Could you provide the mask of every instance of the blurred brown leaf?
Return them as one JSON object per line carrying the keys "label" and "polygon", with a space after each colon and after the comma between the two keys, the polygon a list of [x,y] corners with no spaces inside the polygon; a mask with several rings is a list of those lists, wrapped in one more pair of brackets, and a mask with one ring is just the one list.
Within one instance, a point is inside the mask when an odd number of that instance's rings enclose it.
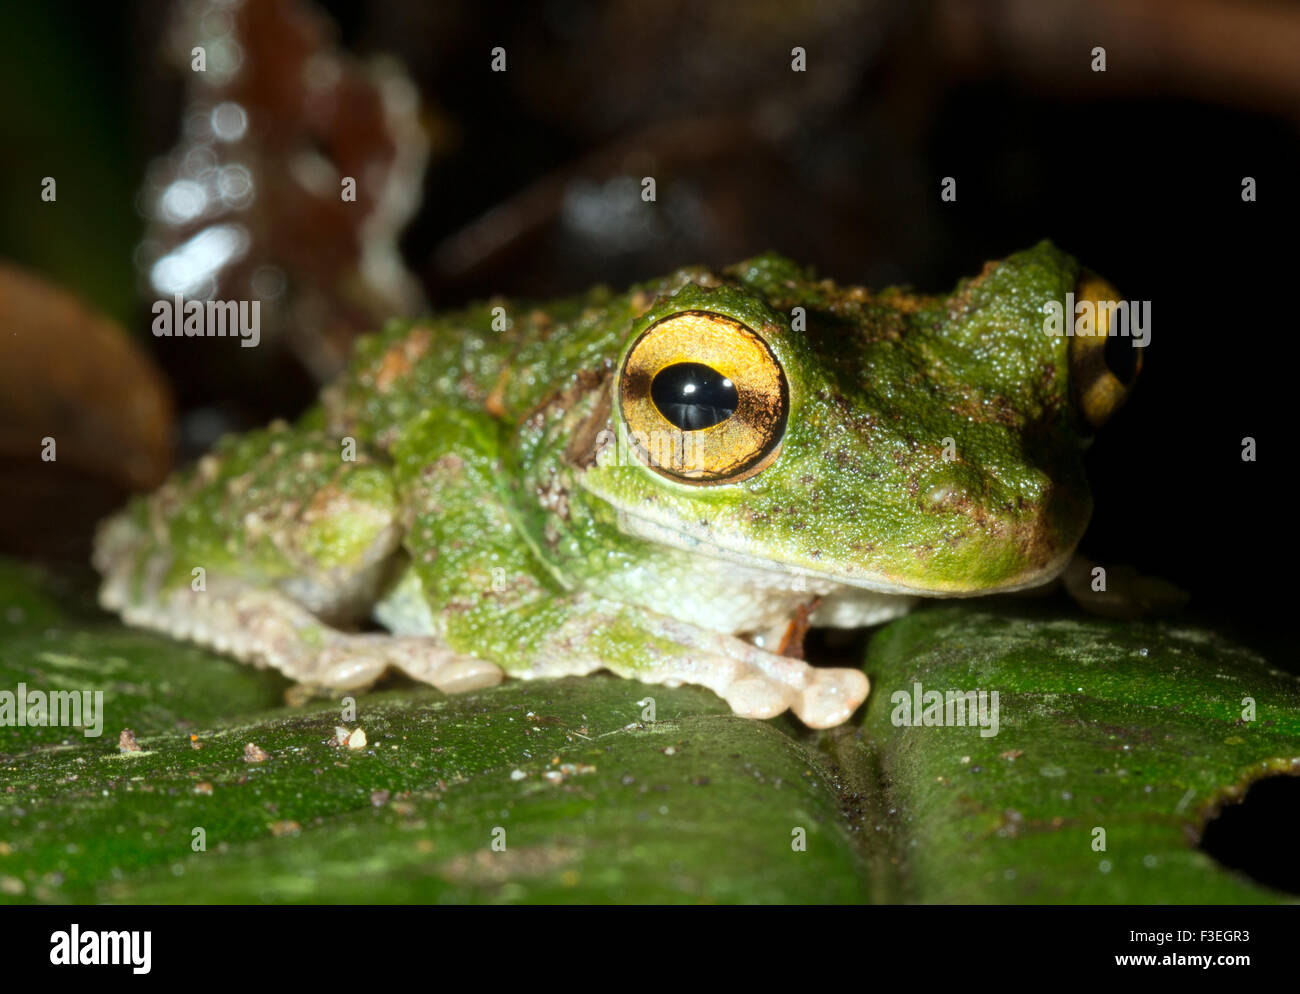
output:
{"label": "blurred brown leaf", "polygon": [[[117,324],[90,310],[72,294],[23,269],[0,262],[0,461],[6,484],[0,491],[0,546],[18,551],[59,543],[42,541],[55,533],[69,539],[85,535],[96,517],[117,502],[126,491],[146,489],[158,484],[171,466],[173,409],[169,388],[158,370]],[[54,461],[41,459],[46,437],[54,440]]]}
{"label": "blurred brown leaf", "polygon": [[[274,0],[231,4],[194,0],[178,6],[163,51],[186,81],[181,136],[171,152],[150,165],[140,198],[150,226],[140,252],[151,296],[166,298],[260,300],[268,353],[286,344],[318,380],[339,370],[355,337],[394,315],[419,309],[423,294],[401,259],[396,238],[418,206],[429,140],[418,94],[395,59],[360,61],[335,44],[335,26],[319,8],[302,0]],[[205,52],[205,70],[193,71],[193,50]],[[241,368],[265,357],[237,356]],[[355,195],[344,199],[344,183],[350,178]]]}

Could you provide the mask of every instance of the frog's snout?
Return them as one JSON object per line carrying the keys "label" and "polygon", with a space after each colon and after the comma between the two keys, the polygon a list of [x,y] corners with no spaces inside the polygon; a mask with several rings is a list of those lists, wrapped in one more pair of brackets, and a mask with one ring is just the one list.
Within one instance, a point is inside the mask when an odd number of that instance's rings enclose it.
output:
{"label": "frog's snout", "polygon": [[1068,322],[1079,316],[1090,315],[1092,334],[1083,334],[1076,328],[1069,340],[1069,361],[1072,399],[1082,418],[1094,430],[1102,425],[1125,403],[1141,369],[1146,338],[1149,333],[1149,308],[1139,313],[1137,302],[1125,301],[1109,282],[1085,268],[1074,290],[1075,313],[1065,315]]}

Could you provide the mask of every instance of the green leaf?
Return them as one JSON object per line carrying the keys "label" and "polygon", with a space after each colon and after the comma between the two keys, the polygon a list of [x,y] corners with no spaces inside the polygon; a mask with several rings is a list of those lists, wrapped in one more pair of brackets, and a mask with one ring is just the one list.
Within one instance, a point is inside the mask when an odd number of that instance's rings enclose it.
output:
{"label": "green leaf", "polygon": [[[282,677],[121,625],[32,569],[0,562],[0,689],[103,691],[105,717],[100,737],[67,727],[0,727],[0,900],[23,902],[694,902],[1269,901],[1280,896],[1224,870],[1194,848],[1193,837],[1215,805],[1260,775],[1300,770],[1300,688],[1250,653],[1193,628],[1056,618],[1039,610],[926,609],[874,634],[867,664],[874,686],[863,723],[815,734],[786,719],[762,723],[735,717],[715,695],[697,688],[650,687],[605,676],[523,683],[452,697],[405,683],[356,697],[356,721],[342,721],[342,699],[287,708]],[[983,738],[976,727],[895,726],[891,694],[923,688],[999,691],[999,734]],[[336,742],[338,725],[366,733],[361,749]],[[132,728],[140,751],[119,751],[121,729]],[[1258,702],[1255,722],[1239,722],[1245,695]],[[1097,827],[1106,829],[1106,852],[1092,850]],[[646,697],[655,699],[655,720],[643,720]]]}
{"label": "green leaf", "polygon": [[[1300,682],[1246,651],[1202,630],[1177,625],[1052,618],[1026,608],[1000,614],[952,606],[918,612],[882,630],[872,642],[867,668],[874,681],[861,740],[840,748],[845,764],[875,763],[898,815],[905,898],[930,902],[1043,902],[1100,903],[1273,901],[1280,896],[1229,872],[1192,846],[1205,819],[1253,780],[1275,773],[1300,773]],[[999,692],[998,734],[984,738],[978,728],[896,726],[901,691],[913,696],[918,681],[923,689]],[[1241,720],[1247,696],[1256,703],[1255,721]],[[1105,851],[1094,851],[1095,829],[1105,829]]]}
{"label": "green leaf", "polygon": [[[49,602],[27,593],[21,613],[40,622],[19,624],[4,641],[0,688],[103,690],[107,720],[100,739],[64,728],[4,728],[7,755],[0,757],[0,895],[10,900],[152,902],[473,902],[484,901],[807,902],[864,900],[863,866],[821,760],[780,722],[760,723],[733,716],[718,697],[697,688],[649,687],[609,677],[509,683],[491,690],[448,698],[429,688],[405,687],[356,697],[356,715],[367,741],[360,750],[333,744],[342,702],[296,710],[279,706],[283,679],[110,622],[73,628],[54,625]],[[132,728],[141,751],[122,754],[116,745],[121,727]],[[657,722],[640,721],[646,696],[654,697]],[[244,761],[248,742],[269,755],[262,763]],[[191,851],[196,827],[202,829],[207,851]],[[801,831],[806,852],[792,845]]]}
{"label": "green leaf", "polygon": [[0,727],[0,751],[17,760],[34,758],[40,747],[60,746],[60,754],[69,749],[103,751],[110,735],[115,746],[120,728],[151,729],[200,727],[224,719],[232,720],[281,703],[287,682],[276,674],[257,670],[190,646],[126,627],[106,618],[71,589],[34,569],[0,561],[0,689],[16,693],[21,685],[34,692],[103,691],[107,720],[118,724],[103,727],[103,741],[57,726]]}

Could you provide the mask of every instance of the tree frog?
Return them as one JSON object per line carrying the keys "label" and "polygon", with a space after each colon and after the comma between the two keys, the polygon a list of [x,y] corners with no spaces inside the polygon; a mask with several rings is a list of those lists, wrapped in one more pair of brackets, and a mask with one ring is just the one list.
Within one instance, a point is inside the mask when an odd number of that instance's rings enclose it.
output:
{"label": "tree frog", "polygon": [[603,669],[650,684],[699,684],[716,691],[737,714],[766,719],[790,709],[811,728],[845,722],[869,693],[860,669],[810,666],[795,652],[803,626],[866,627],[902,614],[920,598],[970,596],[1042,585],[1062,571],[1087,523],[1092,505],[1080,455],[1093,432],[1124,399],[1137,369],[1105,340],[1048,333],[1044,318],[1049,301],[1116,299],[1115,290],[1045,241],[992,264],[945,296],[840,285],[772,253],[724,269],[686,268],[619,293],[603,288],[538,306],[501,299],[423,320],[397,320],[358,342],[348,369],[299,420],[224,439],[213,452],[101,525],[95,544],[103,604],[130,623],[167,632],[318,687],[363,689],[392,667],[447,692]]}

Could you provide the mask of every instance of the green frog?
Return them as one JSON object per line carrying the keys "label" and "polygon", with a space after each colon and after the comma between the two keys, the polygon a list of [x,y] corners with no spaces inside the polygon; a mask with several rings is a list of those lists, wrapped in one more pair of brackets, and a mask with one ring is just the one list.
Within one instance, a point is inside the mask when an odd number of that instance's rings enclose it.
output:
{"label": "green frog", "polygon": [[102,603],[132,623],[196,642],[316,687],[364,689],[392,667],[450,694],[499,682],[606,671],[651,684],[703,684],[743,715],[766,719],[790,709],[811,728],[843,723],[869,694],[860,669],[817,667],[798,657],[806,626],[867,627],[901,615],[920,598],[989,594],[1044,585],[1064,569],[1090,517],[1091,501],[1080,454],[1095,430],[1124,399],[1136,370],[1101,337],[1071,337],[1044,329],[1049,302],[1116,300],[1115,290],[1047,241],[984,267],[946,296],[839,285],[773,253],[723,269],[686,268],[619,294],[603,287],[555,303],[524,305],[501,299],[427,319],[395,322],[359,341],[347,370],[301,418],[223,440],[214,451],[102,525],[95,542]]}

